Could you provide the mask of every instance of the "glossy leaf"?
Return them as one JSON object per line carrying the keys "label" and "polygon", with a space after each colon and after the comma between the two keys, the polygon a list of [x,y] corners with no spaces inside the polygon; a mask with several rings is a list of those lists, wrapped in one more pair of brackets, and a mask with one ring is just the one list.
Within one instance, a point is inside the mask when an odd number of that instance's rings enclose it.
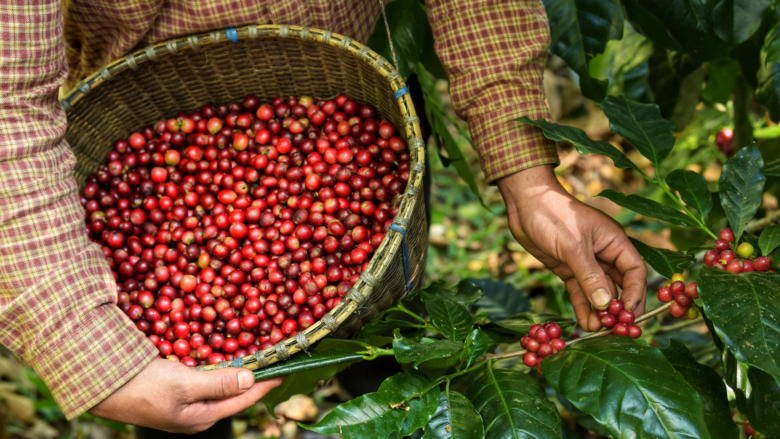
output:
{"label": "glossy leaf", "polygon": [[767,34],[764,41],[763,49],[766,55],[764,62],[765,64],[773,62],[780,61],[780,22],[775,24]]}
{"label": "glossy leaf", "polygon": [[639,31],[656,45],[659,46],[659,51],[663,52],[661,48],[679,51],[683,50],[675,40],[671,36],[667,30],[665,25],[657,18],[647,11],[644,7],[640,5],[638,0],[624,0],[623,2],[627,16],[634,28]]}
{"label": "glossy leaf", "polygon": [[695,261],[695,255],[677,252],[671,250],[652,247],[645,244],[633,238],[629,238],[634,246],[645,261],[649,265],[657,272],[669,280],[676,273],[681,273]]}
{"label": "glossy leaf", "polygon": [[471,331],[474,324],[473,318],[467,308],[463,305],[451,300],[436,296],[431,296],[424,299],[424,304],[430,316],[431,324],[441,331],[444,336],[454,341],[462,341]]}
{"label": "glossy leaf", "polygon": [[[405,420],[400,431],[390,436],[391,438],[396,437],[404,437],[413,433],[427,424],[432,418],[436,412],[439,404],[440,396],[439,386],[435,386],[419,398],[414,398],[409,401],[408,406],[408,416]],[[411,396],[433,383],[433,380],[428,376],[418,372],[405,372],[390,377],[381,384],[378,390],[379,393],[385,392],[398,394],[402,400]]]}
{"label": "glossy leaf", "polygon": [[706,313],[714,326],[716,333],[727,347],[732,350],[738,359],[743,362],[761,369],[780,381],[780,275],[769,273],[746,273],[738,275],[705,266],[701,271],[697,280]]}
{"label": "glossy leaf", "polygon": [[363,354],[358,354],[350,351],[339,349],[335,349],[324,352],[314,352],[297,355],[286,361],[274,364],[265,368],[254,371],[255,380],[258,381],[323,367],[358,361],[363,358]]}
{"label": "glossy leaf", "polygon": [[496,326],[520,334],[527,334],[530,327],[534,324],[543,324],[549,321],[553,321],[561,327],[574,326],[574,321],[556,314],[539,314],[527,312],[514,315],[508,318],[496,321],[487,326],[497,330]]}
{"label": "glossy leaf", "polygon": [[439,153],[444,165],[454,167],[463,181],[468,184],[472,192],[479,198],[482,205],[486,206],[479,192],[474,175],[469,163],[445,123],[446,113],[441,95],[436,87],[433,76],[419,63],[417,69],[417,78],[420,85],[425,103],[425,113],[440,151],[444,149],[447,153],[446,157]]}
{"label": "glossy leaf", "polygon": [[656,168],[660,166],[661,162],[669,155],[674,147],[676,139],[673,134],[674,126],[668,121],[662,118],[658,106],[654,104],[644,104],[632,101],[620,96],[609,96],[601,104],[601,108],[609,120],[611,130],[622,137],[653,163]]}
{"label": "glossy leaf", "polygon": [[710,16],[713,29],[716,35],[733,47],[743,42],[753,35],[760,26],[762,17],[764,13],[770,4],[770,0],[718,0],[709,2],[708,6],[712,8]]}
{"label": "glossy leaf", "polygon": [[485,336],[480,328],[476,328],[470,333],[465,342],[465,348],[463,352],[463,356],[467,363],[466,366],[467,368],[479,357],[487,352],[490,345],[490,340]]}
{"label": "glossy leaf", "polygon": [[437,297],[442,298],[456,302],[462,305],[466,305],[474,303],[480,300],[484,295],[483,289],[479,286],[475,284],[470,280],[464,279],[459,282],[455,287],[449,289],[444,287],[444,283],[440,281],[432,283],[417,293],[421,295],[423,303],[430,298]]}
{"label": "glossy leaf", "polygon": [[703,406],[698,394],[672,366],[658,349],[639,344],[628,338],[611,336],[589,339],[572,345],[543,361],[541,366],[548,382],[575,406],[584,412],[590,414],[616,438],[679,438],[702,439],[710,437],[704,419]]}
{"label": "glossy leaf", "polygon": [[394,385],[384,388],[380,387],[378,392],[366,394],[337,406],[321,420],[313,425],[298,424],[303,428],[325,435],[340,434],[346,439],[359,438],[385,438],[390,436],[392,432],[400,431],[406,418],[411,412],[398,405],[409,395],[422,390],[430,383],[430,379],[422,375],[403,373],[390,378],[394,381]]}
{"label": "glossy leaf", "polygon": [[[429,26],[425,9],[417,0],[396,0],[386,4],[385,9],[395,52],[398,59],[398,70],[405,80],[413,73],[415,66],[418,62],[422,53],[426,27]],[[389,62],[395,65],[389,43],[384,18],[380,15],[367,42],[369,47],[381,55]]]}
{"label": "glossy leaf", "polygon": [[770,375],[758,369],[739,362],[730,350],[726,349],[722,355],[723,368],[727,384],[733,390],[737,408],[750,422],[753,428],[771,438],[780,436],[780,384]]}
{"label": "glossy leaf", "polygon": [[473,405],[466,397],[459,393],[454,391],[450,391],[448,396],[447,392],[441,392],[439,403],[437,410],[430,422],[424,428],[424,434],[422,439],[471,439],[484,437],[484,430],[482,420]]}
{"label": "glossy leaf", "polygon": [[702,0],[638,0],[639,4],[662,23],[674,40],[687,52],[691,54],[700,61],[709,61],[721,58],[728,57],[730,48],[728,43],[718,37],[712,28],[708,19],[707,1]]}
{"label": "glossy leaf", "polygon": [[561,438],[561,420],[557,409],[553,403],[548,400],[541,384],[529,375],[514,370],[502,369],[493,370],[489,366],[483,375],[476,379],[470,386],[466,395],[482,418],[485,429],[484,438],[488,439],[532,437],[538,439]]}
{"label": "glossy leaf", "polygon": [[545,136],[551,140],[568,142],[575,146],[578,152],[582,154],[600,154],[612,159],[616,167],[626,169],[633,169],[640,173],[641,176],[645,174],[619,150],[609,143],[601,140],[596,141],[589,138],[584,131],[578,128],[550,123],[543,119],[532,120],[524,116],[515,120],[541,128]]}
{"label": "glossy leaf", "polygon": [[780,176],[780,158],[769,162],[765,162],[765,167],[764,172],[766,176]]}
{"label": "glossy leaf", "polygon": [[679,192],[680,196],[687,206],[692,207],[699,211],[702,217],[706,216],[712,209],[712,195],[708,188],[706,179],[701,175],[693,171],[677,169],[669,173],[666,178],[666,182],[673,191]]}
{"label": "glossy leaf", "polygon": [[737,240],[741,237],[746,224],[754,217],[761,203],[765,181],[763,170],[764,165],[759,148],[754,143],[741,149],[724,164],[719,181],[719,190],[721,203]]}
{"label": "glossy leaf", "polygon": [[626,208],[644,216],[661,220],[677,225],[688,226],[694,226],[695,222],[687,215],[677,210],[654,201],[634,194],[627,196],[624,194],[607,189],[601,192],[598,196],[607,198],[622,207]]}
{"label": "glossy leaf", "polygon": [[710,62],[708,65],[708,77],[706,85],[702,93],[702,99],[706,102],[711,104],[718,103],[727,104],[731,97],[736,85],[737,78],[739,74],[739,65],[734,59],[725,59]]}
{"label": "glossy leaf", "polygon": [[622,38],[624,16],[621,4],[616,0],[543,0],[549,22],[552,42],[549,51],[560,57],[579,75],[580,87],[584,96],[599,102],[606,96],[607,82],[592,78],[589,73],[589,63],[594,56],[603,52],[609,40],[618,40]]}
{"label": "glossy leaf", "polygon": [[382,334],[391,334],[394,329],[399,328],[408,328],[413,327],[418,323],[411,322],[406,320],[394,319],[389,319],[373,320],[368,324],[361,328],[360,334],[367,337]]}
{"label": "glossy leaf", "polygon": [[399,330],[394,331],[393,349],[396,359],[400,363],[412,363],[415,368],[422,363],[431,360],[443,358],[448,358],[459,352],[464,347],[463,343],[449,340],[440,340],[429,342],[418,342],[401,335]]}
{"label": "glossy leaf", "polygon": [[716,371],[711,368],[698,363],[688,349],[679,341],[672,339],[668,347],[661,350],[668,361],[683,377],[687,382],[698,394],[702,402],[704,413],[704,419],[712,439],[739,439],[739,433],[737,425],[732,421],[727,392],[723,381]]}
{"label": "glossy leaf", "polygon": [[[771,43],[766,40],[760,52],[760,63],[756,72],[757,86],[755,92],[755,99],[767,109],[771,120],[776,122],[780,121],[780,62],[776,61],[769,61],[770,59],[778,56],[776,51],[778,42]],[[776,26],[766,37],[771,39],[773,35],[779,32]]]}
{"label": "glossy leaf", "polygon": [[759,244],[761,251],[762,255],[769,255],[776,248],[780,245],[780,225],[773,225],[763,230],[760,236],[759,240]]}
{"label": "glossy leaf", "polygon": [[529,311],[531,307],[530,301],[525,291],[516,288],[512,285],[504,282],[494,280],[487,278],[482,279],[470,279],[471,282],[481,288],[484,292],[484,296],[478,300],[474,306],[477,310],[488,313],[489,320],[499,320],[521,312]]}

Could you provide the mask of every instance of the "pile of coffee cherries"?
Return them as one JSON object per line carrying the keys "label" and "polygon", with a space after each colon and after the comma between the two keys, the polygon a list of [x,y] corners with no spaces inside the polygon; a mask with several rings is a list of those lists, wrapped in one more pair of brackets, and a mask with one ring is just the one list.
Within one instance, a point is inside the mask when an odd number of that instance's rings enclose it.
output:
{"label": "pile of coffee cherries", "polygon": [[624,303],[620,300],[612,300],[607,309],[603,311],[599,311],[597,315],[602,326],[607,329],[613,329],[614,335],[628,336],[635,340],[641,336],[643,330],[634,324],[635,318],[634,312],[624,309]]}
{"label": "pile of coffee cherries", "polygon": [[745,241],[734,248],[735,236],[731,228],[725,228],[720,231],[719,236],[714,245],[714,249],[707,251],[704,256],[704,261],[706,265],[731,272],[736,274],[746,272],[751,272],[755,271],[764,272],[770,271],[772,264],[772,260],[770,256],[765,256],[753,257],[755,249],[753,245]]}
{"label": "pile of coffee cherries", "polygon": [[532,325],[529,330],[529,334],[524,336],[521,340],[521,346],[528,351],[523,358],[524,364],[531,368],[536,367],[540,374],[542,373],[540,365],[543,359],[565,348],[566,344],[561,338],[562,330],[556,323],[549,321],[543,325],[537,324]]}
{"label": "pile of coffee cherries", "polygon": [[660,301],[664,303],[672,302],[670,309],[671,314],[679,319],[683,317],[692,320],[698,317],[699,313],[697,309],[692,307],[693,300],[699,298],[697,282],[692,282],[686,283],[683,275],[678,273],[673,275],[671,281],[663,285],[657,292],[657,296]]}
{"label": "pile of coffee cherries", "polygon": [[273,99],[269,105],[252,96],[228,105],[207,105],[198,112],[180,113],[115,142],[105,164],[89,177],[81,194],[90,239],[100,244],[117,281],[118,305],[158,348],[160,355],[192,366],[227,361],[268,348],[311,326],[339,303],[359,277],[388,230],[410,175],[410,153],[390,122],[380,120],[375,109],[342,95],[332,100],[318,100],[305,96]]}

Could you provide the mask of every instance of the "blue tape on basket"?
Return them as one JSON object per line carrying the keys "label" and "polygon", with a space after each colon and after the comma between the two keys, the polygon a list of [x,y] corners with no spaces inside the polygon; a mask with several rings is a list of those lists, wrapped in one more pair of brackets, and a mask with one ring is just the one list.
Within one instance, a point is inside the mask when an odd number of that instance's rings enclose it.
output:
{"label": "blue tape on basket", "polygon": [[234,358],[232,366],[235,367],[243,367],[243,357],[239,357],[241,358]]}
{"label": "blue tape on basket", "polygon": [[403,96],[407,94],[409,94],[409,90],[408,86],[405,86],[394,92],[394,96],[395,100],[397,100]]}
{"label": "blue tape on basket", "polygon": [[409,265],[409,260],[407,243],[406,236],[406,230],[405,228],[394,223],[391,223],[390,229],[399,233],[403,236],[401,244],[402,248],[403,263],[404,267],[404,272],[406,283],[407,295],[411,294],[410,272]]}
{"label": "blue tape on basket", "polygon": [[226,28],[226,32],[228,40],[233,43],[238,43],[238,37],[236,27]]}

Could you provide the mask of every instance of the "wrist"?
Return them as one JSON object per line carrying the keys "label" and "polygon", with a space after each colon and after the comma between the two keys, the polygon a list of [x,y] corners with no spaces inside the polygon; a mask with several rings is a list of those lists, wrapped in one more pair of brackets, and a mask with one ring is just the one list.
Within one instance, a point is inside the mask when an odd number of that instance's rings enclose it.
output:
{"label": "wrist", "polygon": [[519,205],[523,201],[527,201],[531,199],[537,198],[544,194],[552,192],[561,193],[566,193],[554,174],[554,166],[550,164],[548,165],[541,165],[529,168],[504,177],[496,181],[496,183],[508,207]]}

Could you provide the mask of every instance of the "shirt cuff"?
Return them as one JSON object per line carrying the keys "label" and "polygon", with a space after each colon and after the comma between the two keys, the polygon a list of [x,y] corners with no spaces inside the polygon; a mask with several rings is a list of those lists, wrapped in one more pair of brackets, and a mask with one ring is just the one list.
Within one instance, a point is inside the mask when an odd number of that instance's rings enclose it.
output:
{"label": "shirt cuff", "polygon": [[479,154],[480,161],[488,183],[492,184],[498,179],[532,167],[547,164],[559,165],[556,142],[547,139],[540,129],[520,122],[512,122],[523,115],[533,120],[551,118],[549,110],[543,100],[535,100],[515,106],[497,109],[489,112],[469,117],[468,121],[475,146]]}
{"label": "shirt cuff", "polygon": [[[60,301],[57,311],[61,319],[54,332],[25,355],[23,359],[32,366],[47,385],[68,420],[78,417],[114,392],[144,369],[158,354],[157,349],[122,311],[115,305],[116,295],[114,282],[100,250],[94,245],[89,247],[69,265],[51,277],[41,287],[49,290],[48,297]],[[80,295],[92,291],[95,296],[113,297],[113,302],[105,300],[86,310],[76,301],[70,302],[69,292],[75,288],[83,288]],[[37,297],[47,297],[45,293]]]}

